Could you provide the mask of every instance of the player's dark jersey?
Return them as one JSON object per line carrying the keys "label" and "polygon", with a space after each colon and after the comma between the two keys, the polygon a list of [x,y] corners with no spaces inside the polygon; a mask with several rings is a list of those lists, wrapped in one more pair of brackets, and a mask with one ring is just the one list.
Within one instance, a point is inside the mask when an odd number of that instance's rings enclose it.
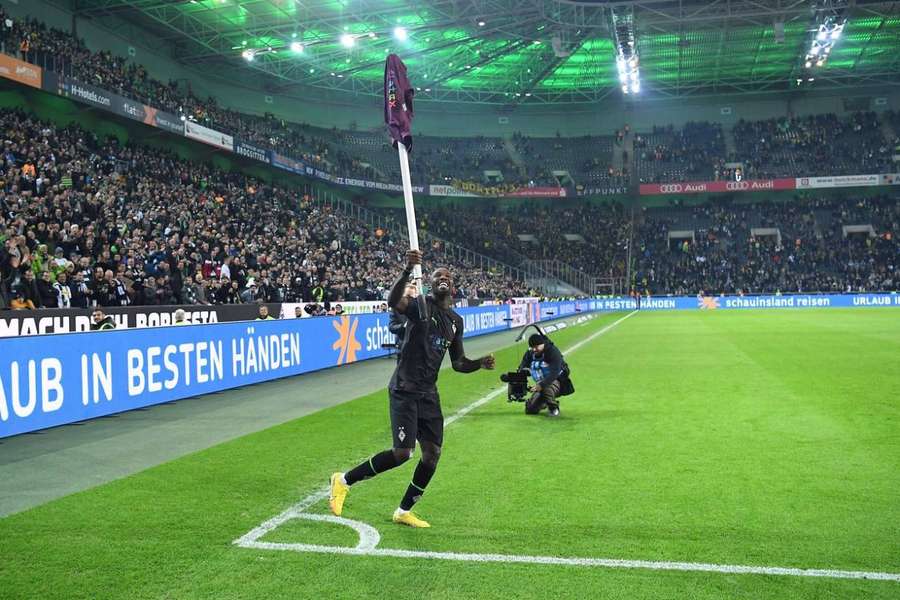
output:
{"label": "player's dark jersey", "polygon": [[451,360],[457,360],[464,356],[462,340],[463,334],[463,320],[454,310],[441,308],[430,295],[427,299],[427,320],[420,315],[419,302],[411,299],[404,314],[408,319],[404,343],[400,353],[398,364],[390,382],[390,389],[417,392],[429,392],[435,390],[438,374],[446,352],[450,350]]}

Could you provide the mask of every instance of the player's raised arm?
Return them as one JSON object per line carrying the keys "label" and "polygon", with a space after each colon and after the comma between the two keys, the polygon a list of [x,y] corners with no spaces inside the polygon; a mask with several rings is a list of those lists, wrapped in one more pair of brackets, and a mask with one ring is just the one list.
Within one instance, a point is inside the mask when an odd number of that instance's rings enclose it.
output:
{"label": "player's raised arm", "polygon": [[404,314],[408,306],[410,298],[404,293],[414,266],[421,263],[422,257],[421,251],[410,249],[407,253],[407,264],[400,276],[393,285],[388,297],[388,305],[399,313]]}

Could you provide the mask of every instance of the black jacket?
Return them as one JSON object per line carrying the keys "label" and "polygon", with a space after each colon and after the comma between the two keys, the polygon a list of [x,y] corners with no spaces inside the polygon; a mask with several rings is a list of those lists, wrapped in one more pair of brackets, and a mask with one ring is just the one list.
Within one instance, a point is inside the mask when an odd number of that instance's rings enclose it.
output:
{"label": "black jacket", "polygon": [[58,308],[58,295],[56,291],[53,287],[53,284],[40,279],[41,280],[37,280],[37,286],[41,307],[46,308]]}
{"label": "black jacket", "polygon": [[116,328],[115,323],[111,316],[107,315],[104,319],[97,323],[92,322],[90,328],[92,331],[103,330],[112,330]]}
{"label": "black jacket", "polygon": [[[570,378],[570,372],[561,352],[553,343],[548,341],[540,358],[546,364],[549,371],[545,378],[551,382],[558,379],[560,386],[560,391],[559,396],[571,395],[575,391],[574,386]],[[533,361],[536,360],[533,350],[529,348],[524,354],[519,366],[519,370],[529,370]]]}
{"label": "black jacket", "polygon": [[27,300],[31,300],[36,309],[42,307],[39,291],[37,285],[37,280],[33,279],[30,282],[23,276],[21,280],[20,287],[23,297]]}

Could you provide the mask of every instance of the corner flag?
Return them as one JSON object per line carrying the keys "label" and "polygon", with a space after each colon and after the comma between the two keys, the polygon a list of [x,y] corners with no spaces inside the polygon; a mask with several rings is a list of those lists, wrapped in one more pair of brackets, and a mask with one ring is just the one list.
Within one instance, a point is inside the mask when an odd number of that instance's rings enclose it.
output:
{"label": "corner flag", "polygon": [[413,103],[414,89],[408,80],[406,66],[396,54],[391,54],[386,58],[384,78],[384,117],[394,146],[402,142],[409,151],[412,147],[411,126],[413,115]]}

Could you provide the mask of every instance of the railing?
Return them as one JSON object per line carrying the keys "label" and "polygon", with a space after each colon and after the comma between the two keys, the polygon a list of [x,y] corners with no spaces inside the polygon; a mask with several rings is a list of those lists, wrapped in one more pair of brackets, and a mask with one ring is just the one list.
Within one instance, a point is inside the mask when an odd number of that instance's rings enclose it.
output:
{"label": "railing", "polygon": [[[590,276],[559,261],[554,261],[565,268],[564,269],[550,270],[543,267],[541,262],[530,258],[514,250],[507,248],[506,251],[512,258],[518,260],[518,266],[511,267],[525,273],[530,278],[534,278],[538,280],[556,280],[569,286],[576,288],[578,292],[585,294],[592,293],[592,287],[581,287],[587,282],[591,280]],[[560,272],[571,272],[578,273],[580,277],[569,279],[560,276]],[[436,236],[431,236],[437,239],[443,239]],[[553,285],[554,289],[559,286]]]}
{"label": "railing", "polygon": [[[433,242],[438,242],[443,250],[450,257],[478,268],[484,271],[488,271],[521,281],[539,281],[552,275],[534,267],[517,268],[482,254],[473,251],[427,232],[420,232],[420,241],[430,245]],[[306,186],[305,191],[316,205],[330,207],[373,227],[380,227],[404,237],[408,237],[408,230],[405,224],[397,221],[391,217],[369,209],[315,186]]]}
{"label": "railing", "polygon": [[593,296],[615,296],[627,293],[626,282],[628,278],[622,277],[603,277],[594,279],[593,285],[590,291]]}
{"label": "railing", "polygon": [[12,43],[9,39],[0,43],[0,52],[7,55],[42,68],[43,70],[52,71],[64,76],[71,77],[75,76],[73,65],[69,59],[60,57],[54,53],[41,50],[24,52],[19,51],[18,44]]}
{"label": "railing", "polygon": [[552,277],[567,283],[587,295],[609,295],[621,292],[623,289],[624,281],[622,277],[597,277],[584,272],[558,260],[529,260],[528,263],[538,269]]}

